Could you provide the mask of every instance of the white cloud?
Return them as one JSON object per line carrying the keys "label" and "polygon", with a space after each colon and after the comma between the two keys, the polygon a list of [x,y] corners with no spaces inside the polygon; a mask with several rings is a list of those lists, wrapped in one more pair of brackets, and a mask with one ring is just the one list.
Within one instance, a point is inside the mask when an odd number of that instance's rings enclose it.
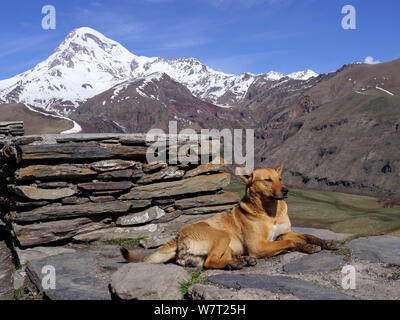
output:
{"label": "white cloud", "polygon": [[371,56],[367,56],[365,59],[364,63],[369,64],[377,64],[382,63],[378,60],[373,60],[375,59]]}

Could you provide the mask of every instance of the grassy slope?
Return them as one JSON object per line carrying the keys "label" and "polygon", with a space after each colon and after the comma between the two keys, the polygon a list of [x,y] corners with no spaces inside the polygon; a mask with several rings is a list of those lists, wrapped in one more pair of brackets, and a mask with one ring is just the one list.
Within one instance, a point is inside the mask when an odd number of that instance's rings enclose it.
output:
{"label": "grassy slope", "polygon": [[[327,228],[335,232],[353,233],[362,234],[386,234],[400,229],[400,207],[388,208],[383,208],[381,203],[376,198],[333,192],[308,190],[290,189],[288,201],[289,215],[292,221],[293,225],[304,226],[310,226]],[[244,185],[239,183],[234,183],[227,187],[226,190],[238,192],[240,196],[243,196],[244,190]]]}
{"label": "grassy slope", "polygon": [[0,121],[24,121],[24,127],[26,135],[38,134],[44,134],[59,133],[73,128],[73,122],[68,120],[63,119],[44,115],[40,113],[32,111],[27,108],[22,104],[0,104]]}

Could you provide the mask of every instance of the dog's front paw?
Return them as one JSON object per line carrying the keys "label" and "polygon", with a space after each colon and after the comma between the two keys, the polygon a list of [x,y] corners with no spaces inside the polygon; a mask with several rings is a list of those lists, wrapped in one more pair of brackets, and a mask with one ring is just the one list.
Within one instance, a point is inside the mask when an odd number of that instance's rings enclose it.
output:
{"label": "dog's front paw", "polygon": [[323,249],[320,246],[311,244],[305,244],[300,246],[300,251],[306,253],[311,254],[320,252]]}
{"label": "dog's front paw", "polygon": [[333,250],[337,250],[341,247],[340,246],[337,242],[333,241],[323,240],[322,243],[322,249]]}
{"label": "dog's front paw", "polygon": [[226,268],[229,270],[240,270],[244,268],[247,264],[244,260],[235,260],[237,261],[232,261],[232,262],[228,264]]}
{"label": "dog's front paw", "polygon": [[247,257],[244,257],[245,262],[246,260],[247,266],[252,266],[250,267],[257,265],[257,261],[256,259],[249,256],[245,256]]}

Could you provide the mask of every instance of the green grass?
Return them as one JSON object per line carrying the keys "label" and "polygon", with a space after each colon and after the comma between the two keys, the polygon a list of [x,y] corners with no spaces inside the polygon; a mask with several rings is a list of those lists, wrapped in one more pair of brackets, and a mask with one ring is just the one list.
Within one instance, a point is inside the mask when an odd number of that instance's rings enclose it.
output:
{"label": "green grass", "polygon": [[108,245],[117,245],[125,247],[129,249],[130,248],[134,247],[143,239],[145,239],[142,236],[141,238],[129,239],[121,239],[109,240],[105,240],[104,243]]}
{"label": "green grass", "polygon": [[400,267],[399,269],[392,273],[392,278],[396,280],[399,280],[400,278]]}
{"label": "green grass", "polygon": [[[289,189],[289,197],[286,201],[288,205],[288,213],[294,225],[309,226],[315,226],[329,229],[335,232],[344,233],[353,233],[359,236],[366,235],[379,235],[389,233],[400,229],[400,207],[384,208],[381,202],[377,198],[366,196],[361,196],[336,192],[293,189]],[[245,185],[240,183],[234,183],[225,188],[225,190],[236,192],[243,197]]]}
{"label": "green grass", "polygon": [[181,293],[182,293],[182,296],[185,296],[187,294],[189,287],[195,284],[200,283],[204,283],[204,278],[203,276],[204,270],[202,270],[197,272],[193,272],[189,275],[191,275],[191,279],[187,281],[180,282],[179,284]]}
{"label": "green grass", "polygon": [[23,288],[19,288],[15,290],[14,291],[14,299],[17,300],[21,298],[23,296],[24,292]]}

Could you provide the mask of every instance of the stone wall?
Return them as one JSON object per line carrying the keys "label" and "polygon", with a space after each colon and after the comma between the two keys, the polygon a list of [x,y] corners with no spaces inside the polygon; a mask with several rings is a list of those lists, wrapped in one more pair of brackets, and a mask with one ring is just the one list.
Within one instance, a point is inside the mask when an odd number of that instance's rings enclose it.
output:
{"label": "stone wall", "polygon": [[[1,155],[0,160],[1,221],[11,233],[17,246],[21,248],[64,243],[75,241],[85,241],[146,238],[144,242],[146,247],[156,247],[167,241],[172,235],[171,230],[175,231],[179,221],[190,221],[189,217],[210,214],[230,209],[239,199],[236,193],[226,192],[221,190],[230,183],[230,174],[223,172],[223,164],[186,164],[178,162],[175,166],[162,162],[147,163],[146,152],[152,141],[146,141],[145,135],[120,135],[100,134],[98,135],[50,135],[17,137],[0,140]],[[195,159],[202,155],[200,147]],[[161,152],[168,152],[168,148]],[[210,156],[210,160],[217,155]]]}
{"label": "stone wall", "polygon": [[0,138],[2,139],[7,137],[8,136],[20,136],[24,135],[24,125],[23,121],[16,121],[12,122],[0,122]]}

